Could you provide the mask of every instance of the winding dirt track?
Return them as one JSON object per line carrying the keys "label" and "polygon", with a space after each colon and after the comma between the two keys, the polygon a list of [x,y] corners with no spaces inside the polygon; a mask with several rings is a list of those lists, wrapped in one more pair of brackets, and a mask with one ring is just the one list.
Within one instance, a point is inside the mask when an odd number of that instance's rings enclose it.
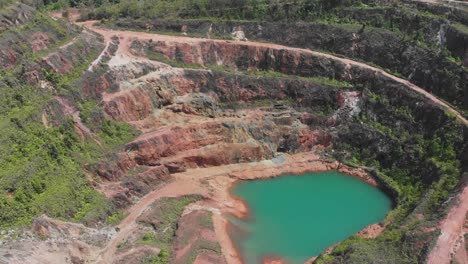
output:
{"label": "winding dirt track", "polygon": [[[195,193],[206,194],[206,187],[201,186],[200,179],[210,175],[211,168],[203,169],[203,176],[194,178],[193,177],[194,170],[182,176],[176,176],[176,180],[159,189],[148,194],[128,210],[129,214],[119,225],[120,230],[117,234],[100,253],[95,263],[112,263],[118,244],[124,242],[127,237],[134,231],[136,219],[156,200],[165,197],[171,197]],[[225,40],[219,40],[170,36],[140,32],[109,30],[94,26],[95,21],[76,23],[103,36],[108,47],[112,36],[118,36],[120,40],[118,51],[116,56],[125,56],[133,61],[149,61],[148,59],[137,57],[129,52],[129,46],[132,39],[148,39],[191,43],[195,43],[205,41],[211,41],[217,43],[225,43]],[[370,66],[366,64],[310,50],[297,48],[293,48],[275,44],[254,42],[239,42],[239,45],[243,45],[259,47],[267,47],[273,49],[282,49],[311,54],[339,61],[345,64],[364,68],[392,79],[423,95],[434,103],[456,115],[456,116],[463,124],[468,125],[468,121],[456,110],[423,89],[405,80],[392,75],[380,69]],[[468,208],[468,188],[466,188],[460,196],[461,204],[452,208],[447,219],[441,225],[442,231],[442,235],[428,261],[430,263],[449,263],[450,259],[450,251],[452,250],[454,237],[458,237],[459,234],[458,229],[451,226],[454,220],[457,227],[462,215],[464,216]],[[219,172],[221,170],[224,176],[230,173],[224,170],[232,167],[226,166],[227,167],[212,169]],[[212,176],[217,173],[211,173]]]}
{"label": "winding dirt track", "polygon": [[[449,105],[439,99],[435,96],[408,81],[390,74],[380,69],[368,65],[364,63],[359,62],[307,49],[293,48],[271,43],[264,43],[247,41],[238,43],[242,45],[258,47],[265,47],[273,49],[294,51],[298,52],[307,53],[341,62],[346,65],[350,65],[370,70],[376,73],[380,74],[406,86],[415,91],[423,95],[436,104],[456,115],[457,117],[463,124],[468,125],[468,120],[463,117],[460,113]],[[208,41],[216,43],[226,43],[226,40],[209,39],[199,38],[193,38],[181,36],[172,36],[141,32],[114,30],[110,30],[101,28],[94,25],[97,21],[87,21],[78,23],[77,24],[85,27],[103,36],[106,41],[110,41],[111,37],[115,35],[119,37],[119,39],[124,40],[120,44],[119,51],[131,58],[140,60],[143,59],[134,55],[129,51],[130,39],[156,40],[177,42],[190,43],[196,43]],[[145,57],[144,61],[149,61]]]}
{"label": "winding dirt track", "polygon": [[113,259],[118,246],[120,243],[125,242],[126,238],[135,230],[135,220],[155,201],[164,197],[176,197],[189,194],[201,194],[206,195],[206,190],[203,190],[196,181],[192,181],[187,179],[181,180],[176,179],[176,180],[166,185],[162,188],[152,192],[143,197],[140,201],[130,208],[129,213],[123,221],[118,226],[119,230],[116,236],[113,237],[99,255],[95,262],[98,263],[113,263]]}

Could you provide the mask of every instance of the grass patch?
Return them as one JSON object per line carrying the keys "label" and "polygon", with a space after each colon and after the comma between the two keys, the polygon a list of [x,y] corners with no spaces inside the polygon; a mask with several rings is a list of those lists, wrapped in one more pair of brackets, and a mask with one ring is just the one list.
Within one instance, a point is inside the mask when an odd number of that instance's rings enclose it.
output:
{"label": "grass patch", "polygon": [[145,53],[150,60],[160,61],[169,65],[173,67],[195,69],[208,69],[218,71],[222,71],[236,74],[241,73],[252,76],[258,76],[268,78],[293,79],[303,80],[333,87],[342,88],[348,88],[353,86],[348,82],[330,78],[318,76],[316,77],[305,77],[285,74],[280,72],[268,70],[267,71],[261,70],[252,70],[239,72],[238,70],[232,67],[225,65],[217,65],[209,64],[205,65],[197,64],[189,64],[185,63],[180,60],[168,58],[164,54],[147,49],[146,49]]}
{"label": "grass patch", "polygon": [[202,197],[198,195],[189,195],[177,198],[163,198],[155,202],[152,206],[151,210],[141,216],[138,220],[141,223],[152,226],[155,232],[151,233],[146,233],[136,242],[142,244],[147,244],[156,246],[162,249],[169,250],[177,228],[177,223],[183,211],[187,205],[202,199]]}
{"label": "grass patch", "polygon": [[169,65],[173,67],[182,68],[198,69],[205,68],[203,65],[197,64],[190,64],[186,63],[182,62],[184,61],[171,59],[162,54],[158,52],[155,52],[149,49],[145,52],[148,59],[161,62]]}
{"label": "grass patch", "polygon": [[463,24],[454,22],[453,24],[452,22],[452,26],[456,29],[464,34],[467,34],[468,36],[468,26],[467,26]]}
{"label": "grass patch", "polygon": [[[114,149],[136,135],[134,130],[129,125],[106,120],[97,125],[97,137],[104,144],[103,149],[90,139],[82,140],[74,131],[74,123],[70,117],[61,116],[58,125],[47,128],[42,124],[42,113],[53,100],[54,92],[24,83],[23,69],[21,65],[14,68],[0,70],[0,90],[2,94],[0,102],[0,228],[11,228],[30,225],[32,217],[42,214],[65,220],[79,221],[88,224],[109,221],[110,223],[118,221],[121,216],[116,212],[116,208],[102,195],[91,187],[82,171],[83,164],[103,157],[106,150]],[[46,77],[62,95],[76,98],[75,102],[81,102],[91,109],[91,103],[84,102],[75,83],[79,80],[83,72],[91,61],[101,52],[95,48],[90,53],[82,57],[79,64],[68,74],[62,76],[51,71],[45,72]],[[65,27],[39,14],[29,24],[14,29],[17,34],[37,30],[44,27],[52,29],[64,41],[73,37],[69,31],[59,31]],[[33,59],[37,58],[28,47],[21,47],[19,60],[25,65],[34,64]],[[10,32],[3,32],[2,37],[9,36]]]}
{"label": "grass patch", "polygon": [[141,261],[141,264],[165,264],[169,263],[170,258],[170,254],[167,250],[163,249],[159,252],[159,254],[146,257]]}

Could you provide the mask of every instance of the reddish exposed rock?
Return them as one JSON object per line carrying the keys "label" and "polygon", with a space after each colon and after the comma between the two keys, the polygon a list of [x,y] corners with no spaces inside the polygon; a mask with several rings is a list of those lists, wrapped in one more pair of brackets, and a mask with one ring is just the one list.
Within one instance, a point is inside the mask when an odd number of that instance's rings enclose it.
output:
{"label": "reddish exposed rock", "polygon": [[168,169],[170,173],[175,173],[182,172],[186,171],[186,167],[184,162],[180,161],[171,161],[173,162],[168,162],[164,164]]}
{"label": "reddish exposed rock", "polygon": [[226,140],[226,135],[229,135],[227,128],[218,123],[207,123],[190,127],[185,127],[163,128],[157,131],[150,133],[141,136],[131,143],[127,144],[125,148],[131,157],[139,164],[147,165],[159,163],[159,159],[162,157],[168,157],[176,154],[180,152],[205,146],[221,142]]}
{"label": "reddish exposed rock", "polygon": [[43,237],[56,237],[60,235],[66,235],[72,237],[79,237],[87,229],[82,225],[59,221],[48,217],[44,215],[35,218],[32,222],[32,228],[33,232]]}
{"label": "reddish exposed rock", "polygon": [[364,238],[374,238],[378,236],[385,230],[385,226],[383,226],[379,224],[371,224],[358,232],[357,235]]}
{"label": "reddish exposed rock", "polygon": [[114,164],[110,164],[106,162],[100,162],[95,165],[94,171],[97,175],[111,181],[117,180],[121,176],[123,175],[122,171],[118,168],[115,167]]}
{"label": "reddish exposed rock", "polygon": [[35,32],[31,37],[31,45],[32,49],[34,52],[39,51],[45,49],[49,46],[50,42],[48,35],[42,32]]}
{"label": "reddish exposed rock", "polygon": [[181,96],[195,92],[199,92],[199,88],[204,84],[206,84],[207,81],[203,79],[193,80],[186,78],[181,74],[177,74],[177,75],[168,76],[168,82],[172,84],[175,88],[177,92],[177,94]]}
{"label": "reddish exposed rock", "polygon": [[124,172],[128,171],[129,169],[134,167],[136,164],[128,155],[127,153],[121,152],[117,154],[117,165],[120,170]]}
{"label": "reddish exposed rock", "polygon": [[169,170],[164,166],[155,166],[142,173],[138,174],[135,178],[139,180],[148,185],[155,185],[164,181],[168,179],[169,177]]}
{"label": "reddish exposed rock", "polygon": [[148,94],[141,88],[134,88],[136,89],[127,90],[118,94],[114,95],[110,101],[104,101],[104,112],[114,120],[123,121],[134,121],[141,120],[149,116],[151,112],[152,108],[151,104],[151,100]]}
{"label": "reddish exposed rock", "polygon": [[42,59],[42,63],[45,68],[49,68],[53,70],[58,73],[63,74],[69,73],[76,65],[80,65],[87,56],[89,54],[94,50],[102,50],[104,46],[103,45],[102,41],[99,40],[96,35],[87,31],[83,31],[81,34],[76,37],[70,42],[63,46],[55,52],[51,53],[46,57]]}
{"label": "reddish exposed rock", "polygon": [[36,71],[32,71],[24,74],[25,79],[28,84],[38,84],[40,80],[40,74]]}
{"label": "reddish exposed rock", "polygon": [[109,73],[102,74],[95,72],[87,71],[83,73],[83,78],[81,78],[80,89],[84,97],[100,98],[105,91],[109,90],[112,86],[112,77]]}
{"label": "reddish exposed rock", "polygon": [[16,51],[9,47],[6,47],[1,50],[0,51],[0,65],[7,68],[11,67],[15,65],[17,61],[18,54]]}
{"label": "reddish exposed rock", "polygon": [[131,205],[132,203],[130,199],[129,198],[128,191],[126,192],[118,192],[111,196],[112,202],[117,208],[122,209],[127,207]]}
{"label": "reddish exposed rock", "polygon": [[55,71],[61,74],[65,74],[70,72],[73,68],[73,62],[70,61],[66,59],[63,55],[58,53],[59,54],[54,54],[49,57],[45,60],[44,61],[47,65],[51,66]]}
{"label": "reddish exposed rock", "polygon": [[184,165],[184,167],[192,168],[217,166],[245,162],[259,161],[266,158],[270,158],[272,154],[266,154],[261,145],[241,144],[220,144],[215,146],[184,152],[181,156],[170,157],[161,159],[161,163],[167,166],[166,163],[172,164],[174,159],[181,161]]}
{"label": "reddish exposed rock", "polygon": [[181,112],[183,113],[197,115],[198,113],[189,105],[185,103],[182,103],[178,104],[174,104],[167,107],[166,108],[171,110],[176,113]]}
{"label": "reddish exposed rock", "polygon": [[88,169],[92,171],[99,176],[104,178],[110,181],[114,181],[118,179],[122,176],[131,168],[135,166],[135,163],[129,159],[127,153],[117,153],[115,154],[107,155],[106,159],[99,162],[91,165],[87,165]]}
{"label": "reddish exposed rock", "polygon": [[155,166],[139,174],[132,178],[127,180],[124,184],[130,190],[137,194],[145,194],[161,185],[166,182],[171,178],[169,171],[165,166]]}

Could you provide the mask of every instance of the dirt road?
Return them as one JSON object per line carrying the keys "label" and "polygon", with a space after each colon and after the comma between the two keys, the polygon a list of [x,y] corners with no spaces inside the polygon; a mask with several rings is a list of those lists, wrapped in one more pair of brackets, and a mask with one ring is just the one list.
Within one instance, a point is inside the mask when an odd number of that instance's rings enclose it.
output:
{"label": "dirt road", "polygon": [[[427,262],[429,264],[449,264],[452,258],[452,254],[453,254],[457,246],[457,242],[464,233],[464,225],[466,214],[468,210],[468,184],[459,195],[457,204],[451,208],[446,218],[442,222],[440,226],[441,234],[438,238],[436,244],[428,257]],[[463,247],[465,245],[460,245]]]}
{"label": "dirt road", "polygon": [[[116,236],[112,238],[108,244],[100,253],[96,261],[98,263],[112,263],[114,257],[119,244],[125,241],[130,234],[134,231],[136,219],[155,201],[163,197],[173,197],[188,194],[192,194],[197,193],[206,195],[208,190],[206,186],[202,186],[200,179],[222,175],[231,175],[234,170],[240,166],[244,167],[249,165],[243,164],[235,164],[237,165],[222,166],[222,168],[209,168],[198,171],[194,170],[179,175],[175,175],[176,179],[159,190],[152,192],[145,196],[137,203],[128,210],[128,215],[119,225],[119,231]],[[129,51],[129,46],[134,39],[148,40],[149,39],[175,42],[194,43],[205,41],[210,41],[216,43],[225,43],[225,40],[218,40],[172,36],[129,31],[111,30],[101,28],[93,25],[95,21],[86,21],[78,24],[83,26],[102,35],[106,42],[106,47],[108,47],[112,37],[117,36],[120,42],[116,56],[125,62],[134,61],[157,63],[146,58],[141,58],[134,55]],[[442,233],[433,252],[431,254],[428,259],[430,264],[448,263],[453,246],[460,234],[460,228],[463,224],[465,214],[468,207],[468,188],[465,188],[463,192],[460,196],[461,203],[453,208],[450,212],[448,217],[441,225]],[[273,49],[278,49],[289,50],[303,53],[307,53],[342,62],[342,63],[370,70],[383,75],[394,80],[423,95],[436,104],[457,116],[458,120],[468,126],[468,121],[457,111],[431,94],[419,87],[405,80],[392,75],[380,69],[370,66],[366,64],[310,50],[297,48],[292,48],[276,44],[253,42],[239,42],[239,45],[245,45],[259,47],[267,47]],[[217,219],[217,230],[221,229],[221,225]]]}
{"label": "dirt road", "polygon": [[123,221],[118,225],[119,231],[116,236],[113,237],[99,255],[95,262],[98,263],[113,263],[113,259],[115,255],[118,245],[126,240],[129,235],[133,232],[136,226],[134,221],[155,201],[164,197],[176,197],[189,194],[199,194],[206,195],[207,190],[201,187],[198,181],[184,178],[176,178],[176,180],[168,184],[156,191],[151,192],[145,196],[128,210],[129,213]]}
{"label": "dirt road", "polygon": [[[468,120],[463,117],[458,111],[425,90],[413,84],[408,81],[390,74],[382,70],[368,65],[364,63],[358,62],[348,59],[337,57],[332,55],[306,49],[297,48],[293,48],[276,44],[245,41],[247,42],[239,42],[239,45],[243,45],[259,47],[267,47],[273,49],[289,50],[298,52],[307,53],[341,62],[347,65],[350,65],[373,71],[373,72],[381,74],[397,82],[402,84],[415,91],[423,95],[441,107],[453,113],[463,124],[468,125]],[[88,21],[77,23],[105,37],[106,45],[112,36],[118,36],[122,41],[119,46],[119,52],[130,58],[138,60],[151,61],[147,59],[138,57],[129,52],[129,47],[132,39],[154,40],[189,43],[196,43],[210,41],[216,43],[224,43],[227,41],[223,40],[197,38],[193,38],[181,36],[172,36],[141,32],[114,30],[109,30],[93,25],[98,21]]]}

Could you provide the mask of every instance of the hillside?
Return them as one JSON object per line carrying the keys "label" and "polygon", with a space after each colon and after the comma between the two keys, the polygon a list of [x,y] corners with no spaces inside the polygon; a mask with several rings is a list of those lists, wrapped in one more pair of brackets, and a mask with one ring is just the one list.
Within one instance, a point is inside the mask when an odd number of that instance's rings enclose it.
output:
{"label": "hillside", "polygon": [[229,236],[228,223],[230,216],[245,213],[244,205],[229,195],[229,189],[238,180],[268,178],[285,174],[335,170],[358,177],[386,192],[393,199],[394,207],[384,220],[368,227],[311,259],[314,263],[463,263],[467,260],[465,239],[468,186],[468,5],[458,1],[326,1],[318,0],[283,2],[266,0],[252,1],[146,1],[111,2],[49,1],[3,1],[0,6],[0,143],[0,263],[240,263],[241,256]]}

